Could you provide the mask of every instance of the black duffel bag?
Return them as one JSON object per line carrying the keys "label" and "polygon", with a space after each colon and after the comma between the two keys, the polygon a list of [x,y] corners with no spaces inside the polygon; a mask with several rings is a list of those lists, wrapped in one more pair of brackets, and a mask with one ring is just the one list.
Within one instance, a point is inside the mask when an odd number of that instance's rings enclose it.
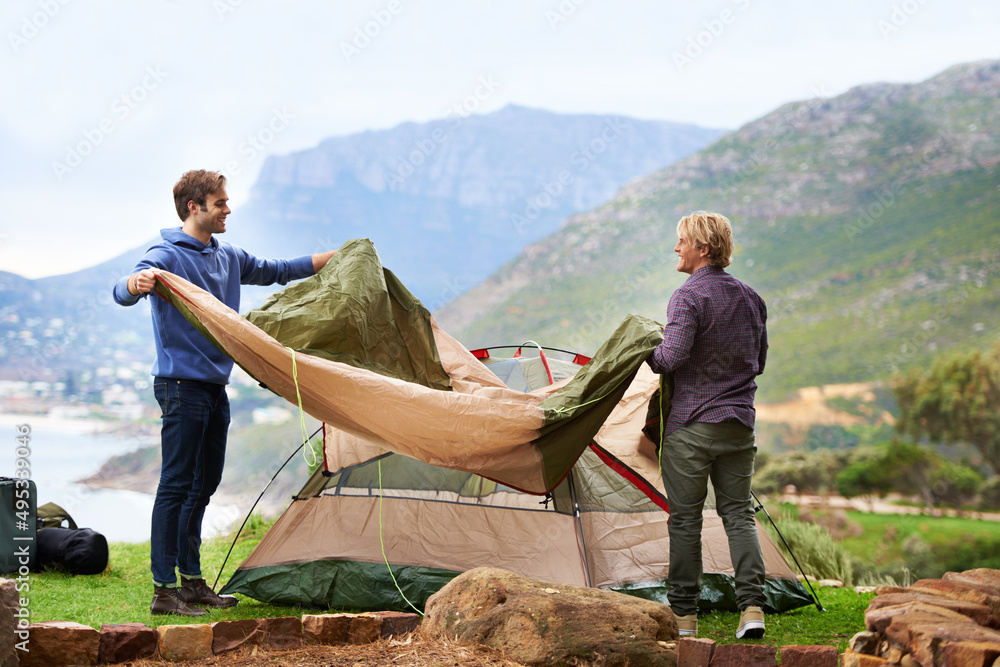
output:
{"label": "black duffel bag", "polygon": [[88,575],[102,573],[107,567],[109,560],[108,542],[105,536],[89,528],[76,529],[53,527],[37,531],[37,567],[41,569],[47,568],[62,569],[70,573]]}

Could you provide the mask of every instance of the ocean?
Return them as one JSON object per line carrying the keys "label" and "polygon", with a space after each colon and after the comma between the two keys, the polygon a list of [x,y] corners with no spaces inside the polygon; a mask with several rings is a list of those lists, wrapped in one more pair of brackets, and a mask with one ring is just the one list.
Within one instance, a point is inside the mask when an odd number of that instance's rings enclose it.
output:
{"label": "ocean", "polygon": [[[92,420],[52,419],[44,416],[0,414],[0,475],[13,477],[17,466],[18,450],[18,425],[27,424],[31,428],[27,465],[37,489],[37,505],[53,502],[64,508],[81,528],[86,527],[101,533],[111,542],[143,542],[149,539],[154,487],[147,493],[110,489],[91,490],[73,481],[96,473],[102,464],[112,456],[129,452],[159,442],[154,440],[113,436],[98,430],[100,423]],[[203,530],[204,537],[226,532],[237,519],[242,519],[238,507],[210,504],[207,510]],[[3,454],[3,442],[8,446]]]}

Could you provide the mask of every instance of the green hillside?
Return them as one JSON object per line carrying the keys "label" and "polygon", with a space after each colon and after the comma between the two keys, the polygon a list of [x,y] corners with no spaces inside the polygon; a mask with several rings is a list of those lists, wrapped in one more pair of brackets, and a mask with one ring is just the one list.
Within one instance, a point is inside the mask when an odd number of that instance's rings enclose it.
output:
{"label": "green hillside", "polygon": [[662,320],[670,293],[687,277],[675,271],[676,220],[695,209],[719,210],[732,218],[738,247],[730,271],[756,288],[768,303],[771,351],[759,398],[777,401],[802,386],[883,379],[952,349],[989,346],[1000,330],[1000,151],[1000,61],[960,65],[922,83],[910,85],[877,84],[854,89],[838,97],[788,105],[724,137],[701,152],[669,168],[631,183],[601,208],[568,219],[559,232],[530,247],[489,280],[435,314],[443,327],[470,347],[530,340],[592,353],[627,312],[637,312]]}

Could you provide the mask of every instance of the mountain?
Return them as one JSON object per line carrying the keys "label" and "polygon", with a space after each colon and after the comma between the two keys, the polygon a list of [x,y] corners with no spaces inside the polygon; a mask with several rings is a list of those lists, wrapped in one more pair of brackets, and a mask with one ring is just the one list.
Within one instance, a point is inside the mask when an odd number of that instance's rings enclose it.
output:
{"label": "mountain", "polygon": [[[376,242],[384,262],[432,307],[445,303],[478,282],[528,243],[553,231],[568,214],[593,207],[614,194],[626,182],[695,152],[719,136],[723,131],[687,125],[610,116],[568,115],[511,106],[492,114],[451,118],[429,123],[405,123],[396,128],[327,139],[311,150],[268,159],[248,203],[233,213],[225,238],[263,257],[295,256],[338,247],[350,237],[369,236]],[[32,280],[0,271],[0,380],[64,382],[63,395],[85,396],[93,403],[115,385],[143,390],[154,354],[148,303],[122,309],[111,301],[111,286],[133,266],[152,241],[92,268],[65,275]],[[273,289],[246,287],[243,293],[243,311],[258,304]],[[27,390],[16,388],[20,401]]]}
{"label": "mountain", "polygon": [[494,113],[464,117],[456,115],[429,123],[405,123],[392,129],[327,139],[311,150],[267,159],[249,202],[233,217],[231,239],[249,249],[266,248],[271,255],[292,255],[338,247],[348,238],[372,238],[384,263],[431,309],[441,306],[487,277],[529,243],[549,235],[571,213],[588,210],[607,200],[626,182],[668,165],[699,150],[721,135],[723,131],[660,121],[649,121],[613,116],[560,114],[510,105]]}
{"label": "mountain", "polygon": [[730,272],[754,286],[768,303],[770,351],[758,396],[774,401],[806,386],[885,379],[910,368],[920,368],[947,350],[989,346],[1000,330],[1000,99],[1000,61],[987,61],[956,66],[926,81],[907,85],[875,84],[857,87],[838,97],[791,103],[725,136],[697,154],[625,186],[608,203],[568,219],[557,232],[532,245],[481,284],[436,312],[438,323],[469,347],[535,340],[547,345],[591,353],[629,311],[663,320],[669,296],[686,276],[675,272],[676,221],[695,209],[718,210],[732,219],[737,246]]}

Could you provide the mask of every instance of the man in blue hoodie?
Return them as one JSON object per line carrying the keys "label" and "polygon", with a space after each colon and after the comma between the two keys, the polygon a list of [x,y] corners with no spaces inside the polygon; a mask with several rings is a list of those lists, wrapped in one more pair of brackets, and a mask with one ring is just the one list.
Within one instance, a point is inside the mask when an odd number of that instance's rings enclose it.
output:
{"label": "man in blue hoodie", "polygon": [[[162,467],[152,512],[151,567],[154,583],[152,614],[205,615],[204,607],[231,607],[238,603],[235,597],[217,595],[203,580],[200,563],[201,528],[205,510],[222,477],[230,414],[226,388],[234,362],[204,337],[166,299],[151,300],[156,357],[153,367],[154,393],[162,411],[161,445]],[[223,174],[200,170],[185,173],[173,188],[176,210],[184,225],[161,230],[162,242],[148,249],[131,274],[124,277],[114,286],[114,301],[124,306],[133,305],[152,291],[156,280],[153,269],[167,270],[210,292],[229,307],[239,311],[241,284],[269,285],[309,277],[325,266],[336,250],[287,260],[262,260],[233,245],[213,237],[226,231],[226,219],[230,212]],[[179,587],[175,567],[182,580]]]}

